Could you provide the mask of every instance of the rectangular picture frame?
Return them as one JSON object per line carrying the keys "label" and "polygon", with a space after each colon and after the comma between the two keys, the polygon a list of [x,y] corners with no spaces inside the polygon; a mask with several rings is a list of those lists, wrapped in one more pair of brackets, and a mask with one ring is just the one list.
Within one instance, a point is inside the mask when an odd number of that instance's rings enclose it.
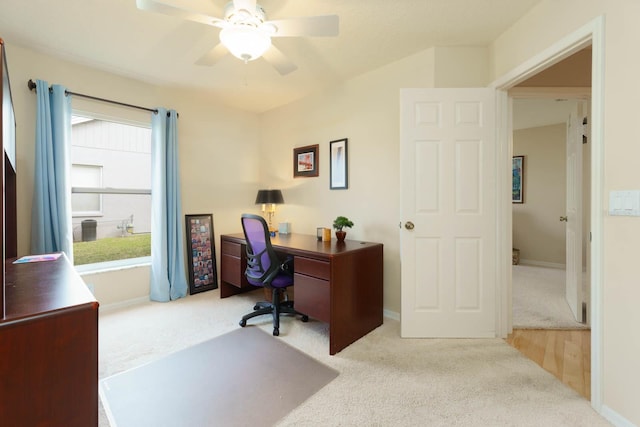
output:
{"label": "rectangular picture frame", "polygon": [[185,215],[187,250],[188,269],[189,275],[189,287],[191,295],[202,292],[218,288],[214,237],[213,220],[212,214],[194,214],[190,215]]}
{"label": "rectangular picture frame", "polygon": [[293,174],[294,178],[303,177],[315,177],[319,176],[319,156],[318,158],[319,144],[293,148]]}
{"label": "rectangular picture frame", "polygon": [[524,203],[524,156],[513,156],[512,163],[512,203],[516,204],[520,204]]}
{"label": "rectangular picture frame", "polygon": [[342,139],[336,140],[330,142],[330,189],[348,189],[348,141],[347,137]]}

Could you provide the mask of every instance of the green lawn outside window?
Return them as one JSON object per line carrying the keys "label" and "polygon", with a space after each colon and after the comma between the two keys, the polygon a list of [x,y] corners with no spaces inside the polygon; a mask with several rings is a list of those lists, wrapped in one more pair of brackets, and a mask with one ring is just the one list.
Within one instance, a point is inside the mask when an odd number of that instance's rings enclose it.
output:
{"label": "green lawn outside window", "polygon": [[151,252],[151,233],[131,235],[120,237],[105,238],[87,242],[74,242],[74,265],[80,265],[133,258],[150,256]]}

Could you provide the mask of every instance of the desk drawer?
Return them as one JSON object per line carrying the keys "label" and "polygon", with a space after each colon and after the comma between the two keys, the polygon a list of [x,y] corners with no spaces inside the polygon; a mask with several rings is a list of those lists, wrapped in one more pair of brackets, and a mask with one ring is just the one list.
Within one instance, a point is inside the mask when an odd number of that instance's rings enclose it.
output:
{"label": "desk drawer", "polygon": [[242,263],[241,258],[222,253],[221,258],[221,280],[228,283],[238,287],[242,287],[242,279],[244,272],[242,269]]}
{"label": "desk drawer", "polygon": [[325,322],[330,323],[330,287],[328,281],[304,275],[297,272],[294,275],[294,290],[295,294],[294,305],[296,310],[311,317]]}
{"label": "desk drawer", "polygon": [[295,265],[294,263],[295,272],[298,273],[326,280],[330,280],[330,263],[325,261],[316,260],[314,259],[297,256],[295,258]]}
{"label": "desk drawer", "polygon": [[241,245],[237,243],[222,240],[221,245],[221,254],[228,254],[237,257],[241,257]]}

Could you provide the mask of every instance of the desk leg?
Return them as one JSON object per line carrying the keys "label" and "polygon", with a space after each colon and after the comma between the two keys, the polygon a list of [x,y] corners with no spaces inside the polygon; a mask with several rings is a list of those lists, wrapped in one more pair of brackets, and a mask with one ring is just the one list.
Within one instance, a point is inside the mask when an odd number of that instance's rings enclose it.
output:
{"label": "desk leg", "polygon": [[382,245],[334,259],[332,268],[334,279],[331,284],[331,311],[330,334],[330,354],[334,355],[373,330],[383,324],[383,260]]}

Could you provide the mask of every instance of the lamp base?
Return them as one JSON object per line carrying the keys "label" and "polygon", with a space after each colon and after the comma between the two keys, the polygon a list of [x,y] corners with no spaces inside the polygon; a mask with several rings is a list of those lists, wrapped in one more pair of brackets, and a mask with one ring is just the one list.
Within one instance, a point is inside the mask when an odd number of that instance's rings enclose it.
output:
{"label": "lamp base", "polygon": [[273,227],[272,221],[274,213],[275,212],[270,210],[266,212],[267,214],[267,218],[268,228],[270,232],[272,237],[274,237],[277,230]]}

